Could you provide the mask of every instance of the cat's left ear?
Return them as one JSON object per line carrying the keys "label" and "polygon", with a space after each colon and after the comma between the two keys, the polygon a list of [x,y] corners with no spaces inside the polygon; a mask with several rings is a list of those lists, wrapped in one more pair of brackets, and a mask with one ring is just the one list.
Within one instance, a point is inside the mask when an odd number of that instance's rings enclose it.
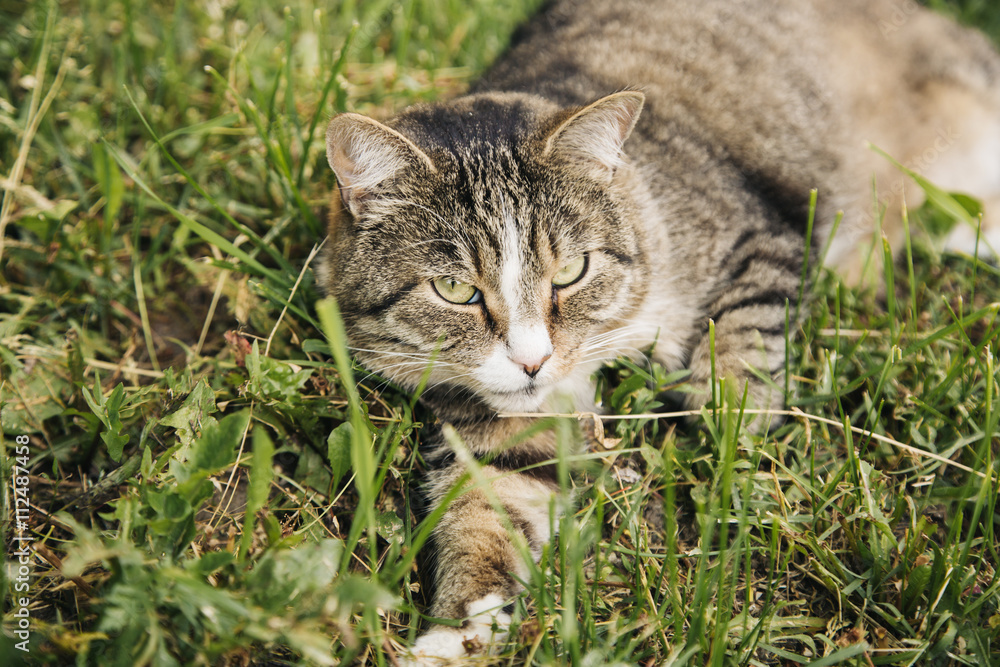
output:
{"label": "cat's left ear", "polygon": [[360,214],[369,200],[395,178],[398,173],[409,167],[421,167],[431,172],[436,171],[435,166],[428,156],[409,139],[397,131],[370,118],[354,113],[346,113],[335,117],[329,124],[326,135],[328,162],[336,174],[339,188],[344,206],[355,216]]}
{"label": "cat's left ear", "polygon": [[623,91],[605,97],[583,108],[561,124],[550,134],[545,147],[545,155],[558,155],[583,166],[596,178],[610,180],[617,168],[623,164],[622,147],[637,122],[644,103],[645,96],[639,91]]}

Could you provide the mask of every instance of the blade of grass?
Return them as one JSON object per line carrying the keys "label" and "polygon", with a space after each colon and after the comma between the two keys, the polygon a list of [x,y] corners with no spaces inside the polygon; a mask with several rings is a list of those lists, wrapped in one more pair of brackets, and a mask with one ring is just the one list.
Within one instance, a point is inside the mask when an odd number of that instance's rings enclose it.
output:
{"label": "blade of grass", "polygon": [[[325,118],[326,114],[321,112],[325,107],[327,99],[336,82],[337,78],[345,66],[348,53],[359,28],[359,24],[354,22],[344,41],[339,54],[328,75],[317,104],[317,110],[308,128],[303,149],[303,158],[300,164],[296,178],[296,182],[299,188],[303,188],[304,171],[307,164],[311,146],[315,136],[315,131],[321,117]],[[342,110],[338,108],[338,112]]]}
{"label": "blade of grass", "polygon": [[137,247],[133,243],[129,253],[133,256],[132,266],[133,270],[133,279],[138,309],[143,331],[144,340],[153,370],[159,373],[161,369],[156,352],[156,348],[153,338],[144,290],[142,275],[142,261]]}
{"label": "blade of grass", "polygon": [[[43,32],[41,49],[35,71],[35,84],[31,94],[26,119],[26,125],[17,154],[7,178],[7,184],[0,209],[0,260],[3,259],[7,237],[6,228],[9,222],[14,201],[14,194],[22,180],[27,162],[31,146],[42,120],[61,89],[71,59],[67,56],[75,47],[75,38],[70,40],[65,48],[57,73],[44,98],[40,97],[45,87],[45,75],[48,70],[49,57],[53,36],[53,28],[57,14],[57,3],[53,0],[49,1],[46,12],[46,21]],[[6,282],[1,275],[0,280]]]}
{"label": "blade of grass", "polygon": [[899,332],[897,331],[896,302],[893,253],[887,237],[882,233],[883,269],[883,275],[885,283],[886,297],[886,304],[888,312],[888,325],[891,339],[894,345],[898,344],[899,340]]}
{"label": "blade of grass", "polygon": [[917,289],[915,276],[908,209],[904,197],[901,210],[901,215],[904,232],[905,246],[905,252],[907,264],[907,276],[909,285],[910,301],[910,306],[911,310],[910,315],[911,333],[916,330],[916,323],[919,314],[917,308]]}
{"label": "blade of grass", "polygon": [[355,478],[355,485],[359,495],[356,517],[352,524],[343,558],[342,569],[347,567],[363,530],[367,532],[369,545],[372,550],[372,557],[377,560],[375,528],[375,486],[376,466],[372,449],[372,434],[368,426],[368,421],[362,410],[361,401],[354,380],[351,361],[347,349],[347,337],[336,301],[328,297],[316,303],[315,308],[327,340],[344,389],[347,394],[352,431],[351,444],[351,460]]}
{"label": "blade of grass", "polygon": [[[133,109],[154,142],[174,168],[181,174],[189,185],[207,202],[235,229],[240,233],[246,236],[253,242],[255,251],[263,250],[278,263],[287,274],[295,273],[294,267],[272,244],[265,241],[254,231],[231,216],[217,200],[209,194],[173,156],[166,147],[167,138],[161,139],[153,129],[140,109],[130,90],[126,88],[124,92],[128,98]],[[179,130],[166,136],[178,135]],[[236,114],[230,114],[221,118],[236,116]],[[193,130],[193,126],[185,129]]]}
{"label": "blade of grass", "polygon": [[168,211],[185,227],[196,234],[208,243],[217,247],[243,263],[245,269],[257,275],[268,278],[277,284],[287,288],[291,285],[287,276],[266,267],[217,233],[191,218],[160,198],[120,153],[118,148],[107,142],[103,142],[108,151],[120,166],[143,191]]}
{"label": "blade of grass", "polygon": [[838,211],[835,216],[834,220],[819,257],[815,265],[812,279],[815,281],[825,265],[827,256],[842,222],[844,217],[844,211]]}
{"label": "blade of grass", "polygon": [[[264,123],[259,111],[255,105],[244,97],[216,70],[209,65],[204,69],[221,85],[231,93],[244,115],[252,122],[258,133],[272,166],[281,177],[280,184],[287,194],[291,196],[311,232],[318,236],[322,230],[314,214],[303,198],[301,192],[293,180],[286,147],[280,142],[280,132],[275,123]],[[278,133],[279,150],[275,150],[271,137]]]}
{"label": "blade of grass", "polygon": [[809,264],[812,242],[818,196],[818,190],[812,189],[810,192],[809,206],[804,244],[804,253],[800,279],[800,283],[795,314],[796,321],[799,321],[801,317],[801,308],[809,275]]}
{"label": "blade of grass", "polygon": [[[291,8],[287,6],[284,9],[285,41],[285,78],[286,82],[284,106],[285,117],[291,119],[296,131],[296,136],[300,135],[301,128],[295,101],[295,87],[293,83],[293,65],[295,48],[295,42],[293,29],[295,24],[295,19]],[[289,152],[288,160],[291,164],[291,156]]]}

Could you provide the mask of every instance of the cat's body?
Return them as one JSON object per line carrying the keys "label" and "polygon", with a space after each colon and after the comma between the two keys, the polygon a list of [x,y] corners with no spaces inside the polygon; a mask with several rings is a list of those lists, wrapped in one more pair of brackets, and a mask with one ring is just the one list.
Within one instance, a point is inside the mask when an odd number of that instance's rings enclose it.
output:
{"label": "cat's body", "polygon": [[[875,223],[871,185],[874,173],[892,241],[900,232],[892,222],[904,189],[896,168],[861,145],[867,139],[943,185],[1000,201],[1000,59],[981,37],[907,3],[901,20],[892,2],[767,0],[648,1],[569,0],[549,6],[467,98],[407,109],[386,125],[349,113],[331,121],[327,150],[340,187],[331,224],[325,286],[339,302],[358,360],[407,388],[416,387],[433,355],[437,355],[423,401],[447,424],[431,434],[429,495],[436,504],[476,457],[492,487],[465,492],[452,504],[435,533],[438,567],[432,616],[471,619],[461,628],[434,627],[417,641],[416,653],[425,656],[462,655],[464,637],[488,642],[494,621],[503,626],[524,565],[513,535],[536,556],[547,539],[554,480],[554,436],[543,432],[518,443],[514,437],[530,419],[497,419],[497,413],[540,411],[569,395],[585,410],[593,394],[588,377],[604,360],[649,349],[667,369],[691,368],[693,386],[705,388],[710,372],[708,320],[714,320],[716,371],[747,383],[756,407],[777,407],[784,399],[747,369],[750,365],[778,379],[783,368],[787,301],[794,308],[801,281],[811,188],[820,190],[812,250],[822,247],[838,209],[845,212],[843,230],[832,246],[831,261],[856,278]],[[907,203],[918,204],[918,192],[906,189]],[[707,395],[690,394],[694,406]]]}

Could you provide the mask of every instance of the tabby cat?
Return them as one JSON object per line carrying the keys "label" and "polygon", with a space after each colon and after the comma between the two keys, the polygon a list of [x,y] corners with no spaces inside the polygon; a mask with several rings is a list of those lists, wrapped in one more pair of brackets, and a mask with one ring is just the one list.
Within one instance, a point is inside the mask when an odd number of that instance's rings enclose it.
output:
{"label": "tabby cat", "polygon": [[[692,386],[706,390],[710,374],[709,319],[715,322],[716,373],[734,377],[758,408],[779,407],[787,303],[796,304],[805,252],[810,189],[819,189],[819,203],[809,251],[815,259],[839,210],[845,217],[827,259],[857,281],[875,225],[872,182],[889,241],[898,246],[900,202],[917,205],[921,196],[886,159],[865,147],[866,139],[940,185],[1000,203],[1000,58],[983,37],[903,0],[561,0],[552,4],[517,35],[507,55],[464,98],[407,109],[385,124],[350,112],[333,118],[327,133],[328,158],[339,183],[320,282],[339,303],[356,357],[363,365],[412,390],[434,359],[423,401],[440,421],[428,428],[424,458],[432,472],[426,487],[432,505],[439,502],[475,458],[492,481],[490,489],[472,489],[451,502],[433,536],[437,557],[432,616],[466,620],[461,627],[432,626],[415,642],[414,659],[423,665],[491,642],[505,627],[526,568],[518,543],[537,557],[550,536],[550,504],[556,488],[553,433],[542,432],[517,442],[530,418],[497,418],[498,414],[544,411],[570,398],[580,410],[593,410],[592,372],[609,359],[646,350],[668,369],[690,368]],[[955,244],[975,245],[975,229],[957,229]],[[692,408],[708,400],[705,391],[686,395]],[[997,228],[986,226],[986,238],[997,245]],[[751,367],[780,381],[763,383]]]}

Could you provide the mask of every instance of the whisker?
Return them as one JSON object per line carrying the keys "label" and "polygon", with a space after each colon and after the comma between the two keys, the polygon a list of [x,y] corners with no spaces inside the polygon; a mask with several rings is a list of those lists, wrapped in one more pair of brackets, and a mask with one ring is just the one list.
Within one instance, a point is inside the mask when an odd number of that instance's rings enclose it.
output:
{"label": "whisker", "polygon": [[577,363],[584,363],[592,361],[603,360],[611,361],[620,357],[631,357],[632,355],[625,352],[633,352],[635,356],[644,357],[646,356],[637,348],[629,346],[624,347],[611,348],[604,350],[596,350],[582,356]]}
{"label": "whisker", "polygon": [[405,352],[407,353],[384,350],[376,350],[354,347],[348,347],[349,350],[353,352],[362,352],[390,357],[396,357],[423,360],[430,360],[433,353]]}
{"label": "whisker", "polygon": [[[422,362],[402,362],[398,363],[376,369],[382,374],[391,372],[395,370],[406,368],[426,368],[430,365]],[[439,367],[436,363],[433,367]],[[448,364],[449,366],[453,366],[455,364]]]}
{"label": "whisker", "polygon": [[[432,383],[428,383],[428,388],[436,388],[444,384],[460,379],[473,376],[473,372],[469,372],[451,376]],[[470,389],[461,385],[455,385],[454,390],[463,389]]]}
{"label": "whisker", "polygon": [[597,335],[591,337],[585,340],[583,344],[594,344],[601,341],[634,334],[649,330],[649,326],[645,324],[633,324],[615,328]]}
{"label": "whisker", "polygon": [[632,332],[628,332],[613,336],[611,336],[598,340],[590,341],[586,341],[581,345],[579,349],[584,350],[596,349],[596,348],[609,346],[614,343],[635,337]]}

